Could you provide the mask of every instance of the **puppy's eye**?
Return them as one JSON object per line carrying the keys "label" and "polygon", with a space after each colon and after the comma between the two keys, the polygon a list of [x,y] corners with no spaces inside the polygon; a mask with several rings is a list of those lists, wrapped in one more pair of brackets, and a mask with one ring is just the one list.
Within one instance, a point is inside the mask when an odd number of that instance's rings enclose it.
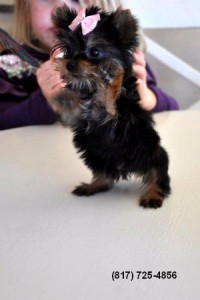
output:
{"label": "puppy's eye", "polygon": [[89,51],[90,56],[95,57],[93,58],[97,58],[100,57],[101,53],[101,52],[98,48],[94,47],[92,48],[90,48]]}

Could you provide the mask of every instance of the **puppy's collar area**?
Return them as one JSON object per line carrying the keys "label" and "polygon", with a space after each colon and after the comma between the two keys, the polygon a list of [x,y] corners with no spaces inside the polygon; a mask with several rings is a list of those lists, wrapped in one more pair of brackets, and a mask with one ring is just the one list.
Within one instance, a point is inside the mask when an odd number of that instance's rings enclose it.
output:
{"label": "puppy's collar area", "polygon": [[68,27],[73,31],[81,24],[82,32],[83,35],[85,35],[89,33],[95,28],[97,24],[100,19],[100,14],[91,15],[86,17],[86,10],[82,8],[76,17]]}

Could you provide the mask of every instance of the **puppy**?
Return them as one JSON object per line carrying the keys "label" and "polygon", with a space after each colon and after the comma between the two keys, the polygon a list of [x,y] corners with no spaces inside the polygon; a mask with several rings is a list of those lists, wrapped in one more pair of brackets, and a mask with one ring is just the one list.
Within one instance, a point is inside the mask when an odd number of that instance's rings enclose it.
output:
{"label": "puppy", "polygon": [[53,100],[49,103],[52,108],[60,117],[62,123],[70,125],[74,135],[73,141],[86,165],[91,169],[93,176],[91,183],[84,183],[76,187],[73,193],[79,196],[88,196],[111,189],[120,178],[127,179],[133,174],[141,177],[146,188],[140,199],[140,205],[144,207],[158,208],[162,205],[164,198],[170,194],[170,179],[168,173],[168,156],[165,150],[160,146],[160,139],[153,127],[152,113],[143,110],[139,104],[140,97],[137,88],[137,80],[132,72],[133,57],[132,53],[138,46],[138,22],[131,14],[129,10],[123,10],[119,8],[116,12],[110,13],[103,12],[97,7],[93,7],[83,10],[78,14],[64,6],[58,9],[53,17],[56,30],[56,36],[55,45],[52,51],[52,58],[65,85],[62,92]]}

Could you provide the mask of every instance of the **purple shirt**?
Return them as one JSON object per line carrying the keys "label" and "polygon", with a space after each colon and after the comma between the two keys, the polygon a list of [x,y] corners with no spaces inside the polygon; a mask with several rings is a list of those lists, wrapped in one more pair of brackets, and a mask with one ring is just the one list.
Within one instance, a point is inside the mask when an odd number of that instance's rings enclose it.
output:
{"label": "purple shirt", "polygon": [[147,78],[147,84],[148,88],[152,90],[156,96],[157,101],[156,105],[152,111],[155,112],[160,112],[170,110],[178,110],[179,108],[177,101],[175,99],[164,92],[159,88],[158,89],[157,82],[155,76],[150,67],[148,63],[146,64]]}
{"label": "purple shirt", "polygon": [[[24,76],[20,79],[14,78],[9,79],[6,71],[0,68],[0,130],[24,126],[32,125],[51,124],[55,123],[58,119],[57,115],[54,113],[48,105],[37,83],[35,75]],[[147,86],[156,94],[157,100],[156,106],[153,110],[153,112],[158,112],[166,110],[177,110],[178,106],[177,101],[165,93],[157,87],[155,77],[148,63],[146,67],[147,71]],[[25,48],[29,51],[29,53],[42,62],[43,62],[49,59],[48,55],[41,53],[29,48]]]}

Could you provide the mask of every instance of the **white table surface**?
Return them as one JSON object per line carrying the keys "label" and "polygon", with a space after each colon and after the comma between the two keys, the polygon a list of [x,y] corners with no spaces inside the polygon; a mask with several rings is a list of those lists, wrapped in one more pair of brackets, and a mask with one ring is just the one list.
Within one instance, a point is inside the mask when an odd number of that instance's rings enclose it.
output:
{"label": "white table surface", "polygon": [[[200,111],[182,111],[156,114],[156,126],[162,138],[162,143],[170,154],[170,171],[173,193],[164,203],[163,207],[157,210],[145,209],[138,206],[138,194],[134,190],[134,180],[130,182],[120,181],[112,191],[87,198],[74,196],[69,192],[80,182],[90,180],[91,174],[79,158],[71,142],[72,135],[69,130],[58,125],[21,128],[0,132],[0,300],[7,300],[103,300],[156,299],[195,300],[200,299],[200,144]],[[159,271],[177,271],[177,279],[156,279],[112,280],[112,271],[132,271],[135,276],[137,271],[152,271],[154,275]]]}

